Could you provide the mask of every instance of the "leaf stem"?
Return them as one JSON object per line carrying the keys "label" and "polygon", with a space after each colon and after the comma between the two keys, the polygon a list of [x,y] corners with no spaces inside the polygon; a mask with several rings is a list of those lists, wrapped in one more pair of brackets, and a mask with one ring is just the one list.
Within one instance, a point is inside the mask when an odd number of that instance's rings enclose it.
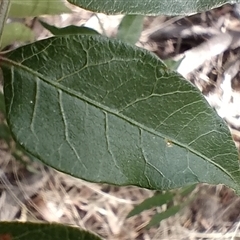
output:
{"label": "leaf stem", "polygon": [[0,45],[1,47],[1,43],[2,35],[5,23],[8,16],[8,12],[10,7],[10,1],[12,0],[0,0]]}

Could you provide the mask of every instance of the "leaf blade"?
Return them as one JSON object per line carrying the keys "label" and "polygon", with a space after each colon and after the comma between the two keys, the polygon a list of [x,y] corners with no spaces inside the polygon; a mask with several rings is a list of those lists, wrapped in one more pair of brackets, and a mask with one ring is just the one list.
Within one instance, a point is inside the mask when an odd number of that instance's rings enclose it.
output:
{"label": "leaf blade", "polygon": [[124,16],[118,28],[117,37],[117,38],[127,42],[131,44],[135,44],[138,40],[140,36],[143,26],[144,15],[127,15],[125,16]]}
{"label": "leaf blade", "polygon": [[24,24],[16,22],[12,22],[12,23],[5,24],[2,36],[1,47],[1,49],[15,42],[28,42],[33,41],[35,37],[33,31],[29,28],[24,25]]}
{"label": "leaf blade", "polygon": [[47,24],[47,23],[40,20],[39,20],[42,26],[52,33],[52,34],[57,36],[75,34],[89,34],[98,35],[99,33],[93,29],[86,27],[80,26],[75,26],[73,25],[62,28],[59,28],[52,25]]}
{"label": "leaf blade", "polygon": [[163,220],[172,216],[179,212],[181,210],[181,206],[177,205],[178,206],[173,206],[165,211],[154,215],[147,226],[147,228],[149,228],[158,224]]}
{"label": "leaf blade", "polygon": [[88,0],[67,0],[71,3],[83,8],[96,12],[103,12],[109,14],[122,14],[157,15],[186,15],[199,12],[208,10],[215,7],[220,6],[226,3],[236,3],[240,1],[216,0],[209,1],[205,0],[193,1],[184,0],[180,1],[170,0],[163,0],[160,2],[157,0],[137,0],[137,5],[135,1],[130,1],[126,2],[121,0],[110,1],[102,0],[93,0],[89,2]]}
{"label": "leaf blade", "polygon": [[5,24],[8,17],[8,14],[10,6],[10,0],[5,0],[7,1],[1,1],[0,4],[0,45],[2,40],[2,35],[4,27]]}
{"label": "leaf blade", "polygon": [[130,211],[127,217],[131,217],[136,215],[139,214],[144,211],[152,208],[153,207],[157,207],[167,203],[173,199],[174,194],[170,192],[167,192],[163,194],[162,193],[154,195],[153,197],[149,198],[148,198],[138,205],[134,207],[132,211]]}
{"label": "leaf blade", "polygon": [[23,223],[19,222],[0,222],[0,239],[4,239],[8,240],[17,239],[19,238],[23,240],[37,239],[42,240],[48,239],[50,240],[54,239],[59,240],[65,239],[72,240],[70,239],[89,240],[101,240],[100,238],[93,234],[89,232],[76,228],[58,224],[52,223],[51,224],[47,223],[31,223],[27,222]]}
{"label": "leaf blade", "polygon": [[8,122],[15,137],[27,151],[44,162],[59,170],[89,181],[110,183],[120,185],[134,185],[154,189],[171,189],[199,182],[206,182],[214,184],[223,183],[235,189],[238,189],[239,175],[238,154],[227,127],[224,123],[210,107],[199,92],[195,88],[176,73],[170,72],[158,58],[146,51],[116,40],[112,40],[99,36],[71,35],[73,36],[47,39],[18,49],[8,55],[9,59],[2,59],[1,63],[3,70],[5,82],[4,88]]}
{"label": "leaf blade", "polygon": [[33,0],[23,1],[15,0],[11,0],[11,4],[9,12],[9,17],[18,18],[31,17],[43,15],[52,15],[66,13],[71,13],[70,9],[66,7],[62,0],[53,0],[55,1],[49,0],[44,1],[38,0]]}

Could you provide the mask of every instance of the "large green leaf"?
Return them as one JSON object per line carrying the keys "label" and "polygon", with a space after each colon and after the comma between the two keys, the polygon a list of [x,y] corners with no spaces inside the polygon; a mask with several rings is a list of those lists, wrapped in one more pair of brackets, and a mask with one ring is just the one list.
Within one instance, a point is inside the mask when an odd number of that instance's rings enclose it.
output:
{"label": "large green leaf", "polygon": [[104,12],[110,14],[114,14],[121,13],[126,14],[161,15],[161,14],[168,15],[185,15],[198,12],[207,10],[230,2],[233,3],[239,2],[240,1],[218,0],[167,0],[136,0],[138,1],[130,0],[132,1],[117,0],[111,1],[113,0],[67,0],[71,3],[92,11],[100,12]]}
{"label": "large green leaf", "polygon": [[153,189],[170,189],[198,182],[206,182],[214,184],[223,183],[236,189],[240,180],[238,154],[227,127],[217,114],[211,108],[197,89],[177,74],[171,71],[154,55],[146,51],[124,43],[118,40],[111,40],[100,36],[80,35],[72,35],[68,37],[56,37],[34,43],[24,47],[18,48],[1,59],[4,78],[4,89],[8,122],[14,136],[26,150],[46,163],[57,169],[83,179],[95,182],[105,182],[123,185],[130,184]]}
{"label": "large green leaf", "polygon": [[32,16],[36,16],[49,14],[51,15],[71,12],[69,8],[67,8],[63,2],[63,0],[11,0],[11,5],[9,13],[9,17],[23,18],[25,17]]}
{"label": "large green leaf", "polygon": [[35,240],[33,239],[42,240],[102,240],[95,235],[91,233],[74,227],[70,227],[58,224],[32,223],[10,222],[0,222],[0,240],[12,240],[16,239],[23,240]]}

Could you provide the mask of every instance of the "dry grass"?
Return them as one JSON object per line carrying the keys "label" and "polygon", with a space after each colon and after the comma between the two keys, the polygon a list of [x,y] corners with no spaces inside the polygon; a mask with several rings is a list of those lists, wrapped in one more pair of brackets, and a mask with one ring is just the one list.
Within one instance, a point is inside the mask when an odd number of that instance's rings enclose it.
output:
{"label": "dry grass", "polygon": [[[139,203],[144,199],[153,195],[153,191],[142,189],[135,187],[120,187],[90,183],[75,178],[45,167],[38,163],[34,163],[33,167],[36,172],[26,174],[25,169],[19,162],[13,160],[10,152],[0,150],[1,156],[0,164],[2,173],[1,178],[1,185],[0,212],[1,220],[12,220],[17,218],[20,221],[38,221],[57,222],[69,225],[79,226],[80,228],[90,230],[98,234],[105,239],[151,239],[156,230],[145,231],[144,228],[150,219],[154,211],[148,211],[141,215],[128,219],[125,218],[134,205]],[[13,206],[16,207],[15,216],[7,214],[12,211]],[[25,176],[22,175],[24,169]],[[37,184],[42,186],[37,187]]]}
{"label": "dry grass", "polygon": [[[93,232],[105,239],[128,240],[137,239],[141,240],[176,239],[184,239],[188,240],[195,239],[233,239],[240,236],[239,225],[239,206],[240,199],[232,192],[223,186],[217,186],[199,185],[193,194],[197,196],[190,205],[178,214],[162,222],[160,226],[149,229],[145,228],[152,216],[162,209],[154,208],[144,212],[138,216],[127,219],[126,217],[129,212],[134,206],[149,197],[154,196],[152,191],[131,186],[127,187],[120,187],[90,183],[72,177],[45,167],[39,163],[28,163],[28,169],[19,162],[14,160],[5,145],[0,152],[1,157],[0,164],[1,171],[0,180],[0,220],[11,220],[39,222],[39,221],[54,222],[76,226]],[[233,213],[237,213],[235,219],[231,219]],[[221,201],[225,204],[221,206]]]}

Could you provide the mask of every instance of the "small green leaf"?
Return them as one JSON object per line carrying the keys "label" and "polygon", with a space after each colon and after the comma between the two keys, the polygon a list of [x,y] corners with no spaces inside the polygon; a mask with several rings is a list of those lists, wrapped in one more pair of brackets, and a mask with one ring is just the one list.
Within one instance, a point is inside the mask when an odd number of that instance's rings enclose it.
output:
{"label": "small green leaf", "polygon": [[127,42],[131,44],[135,44],[138,40],[140,36],[143,26],[143,24],[144,16],[140,15],[128,15],[124,16],[120,24],[118,29],[117,38]]}
{"label": "small green leaf", "polygon": [[14,137],[21,145],[28,152],[50,166],[79,178],[95,182],[104,182],[121,185],[135,185],[147,188],[165,190],[181,187],[199,182],[205,182],[213,184],[221,183],[238,190],[240,180],[238,154],[228,128],[224,122],[210,106],[200,92],[192,85],[175,72],[171,72],[157,57],[147,51],[115,39],[111,39],[95,35],[72,35],[65,37],[54,37],[18,48],[0,59],[4,78],[4,92],[8,122]]}
{"label": "small green leaf", "polygon": [[47,24],[46,22],[40,21],[41,25],[49,31],[54,35],[63,35],[80,34],[86,34],[95,35],[99,35],[99,33],[93,29],[86,27],[80,26],[82,27],[75,26],[73,25],[62,28],[60,28]]}
{"label": "small green leaf", "polygon": [[179,212],[179,211],[181,208],[181,206],[177,205],[178,206],[173,206],[165,211],[154,215],[147,226],[147,228],[149,228],[153,226],[158,225],[161,221],[174,215]]}
{"label": "small green leaf", "polygon": [[182,190],[181,188],[180,194],[183,198],[184,197],[188,195],[196,188],[197,184],[194,184],[183,188]]}
{"label": "small green leaf", "polygon": [[4,139],[8,145],[10,145],[10,141],[12,140],[10,131],[9,130],[9,129],[6,124],[0,123],[0,139]]}
{"label": "small green leaf", "polygon": [[171,59],[167,59],[163,61],[170,70],[174,71],[178,70],[177,69],[181,63],[183,59],[181,59],[177,61]]}
{"label": "small green leaf", "polygon": [[83,8],[96,12],[102,12],[110,14],[128,14],[151,15],[186,15],[202,11],[205,11],[215,7],[220,6],[226,3],[235,3],[240,2],[236,0],[234,1],[224,0],[197,0],[199,1],[191,0],[183,0],[179,1],[173,0],[147,0],[149,1],[143,0],[133,1],[113,0],[115,1],[109,0],[67,0],[71,3]]}
{"label": "small green leaf", "polygon": [[33,31],[29,28],[24,25],[24,24],[16,22],[12,22],[14,23],[9,23],[4,26],[3,34],[2,36],[1,49],[15,42],[28,42],[33,41],[35,37]]}
{"label": "small green leaf", "polygon": [[1,0],[0,3],[0,45],[1,47],[2,35],[3,31],[6,21],[7,20],[10,7],[10,0]]}
{"label": "small green leaf", "polygon": [[55,15],[65,13],[69,13],[71,12],[69,8],[67,8],[62,0],[26,0],[28,1],[20,0],[11,0],[11,5],[9,13],[9,17],[20,18],[22,18],[32,16],[32,17],[42,15],[47,15],[47,14],[51,15]]}
{"label": "small green leaf", "polygon": [[93,234],[89,232],[79,229],[75,227],[69,227],[69,226],[52,223],[51,224],[47,223],[33,223],[25,222],[27,223],[15,222],[0,222],[0,240],[13,240],[17,239],[22,240],[35,240],[33,239],[41,240],[101,240],[100,238]]}
{"label": "small green leaf", "polygon": [[[0,123],[0,139],[4,139],[9,146],[10,146],[10,143],[12,139],[10,131],[7,125],[2,121]],[[3,118],[4,115],[5,117],[5,103],[4,96],[2,92],[0,92],[0,114],[3,115],[2,118]]]}
{"label": "small green leaf", "polygon": [[6,113],[5,108],[5,102],[3,93],[0,91],[0,112],[5,116]]}
{"label": "small green leaf", "polygon": [[143,202],[136,206],[134,208],[128,215],[127,217],[131,217],[135,215],[139,214],[144,211],[150,209],[154,207],[161,206],[164,204],[165,204],[172,200],[174,195],[170,192],[166,192],[165,194],[157,194],[152,197],[145,200]]}

